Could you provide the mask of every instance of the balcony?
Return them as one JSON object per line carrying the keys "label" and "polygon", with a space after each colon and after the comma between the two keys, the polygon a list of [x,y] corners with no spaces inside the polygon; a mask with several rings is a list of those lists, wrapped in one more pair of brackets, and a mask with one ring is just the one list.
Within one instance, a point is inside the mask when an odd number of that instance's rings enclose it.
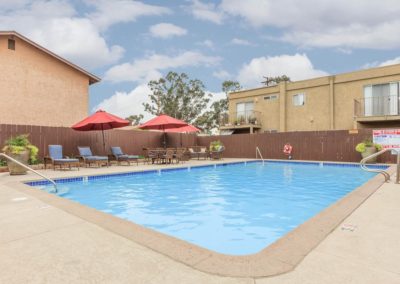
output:
{"label": "balcony", "polygon": [[244,111],[242,112],[235,112],[228,114],[223,114],[220,118],[220,130],[233,130],[237,133],[253,133],[257,129],[261,129],[261,112],[255,111]]}
{"label": "balcony", "polygon": [[396,121],[400,120],[399,96],[378,96],[376,97],[364,98],[354,99],[354,117],[357,122],[364,123],[372,122],[389,121]]}

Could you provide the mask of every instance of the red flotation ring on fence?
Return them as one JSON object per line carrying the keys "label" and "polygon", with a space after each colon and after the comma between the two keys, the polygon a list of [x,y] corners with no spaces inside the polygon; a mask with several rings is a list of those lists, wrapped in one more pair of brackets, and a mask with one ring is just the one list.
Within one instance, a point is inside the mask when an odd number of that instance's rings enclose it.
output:
{"label": "red flotation ring on fence", "polygon": [[283,152],[285,155],[291,155],[292,150],[292,146],[288,143],[287,143],[284,145]]}

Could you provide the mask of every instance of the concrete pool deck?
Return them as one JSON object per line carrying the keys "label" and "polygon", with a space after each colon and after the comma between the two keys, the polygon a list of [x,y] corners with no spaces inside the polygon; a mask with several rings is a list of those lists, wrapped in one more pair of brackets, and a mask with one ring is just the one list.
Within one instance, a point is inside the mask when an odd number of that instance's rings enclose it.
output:
{"label": "concrete pool deck", "polygon": [[[396,218],[400,212],[400,186],[387,182],[374,193],[315,248],[290,272],[277,276],[265,278],[261,277],[224,277],[202,272],[119,235],[40,200],[11,186],[18,180],[36,179],[32,174],[21,177],[11,177],[6,174],[0,174],[0,283],[139,283],[339,283],[400,283],[400,245],[398,241],[400,234],[400,218]],[[44,171],[49,177],[77,176],[126,171],[151,169],[155,166],[115,167],[96,169],[82,169],[78,171]],[[191,161],[183,166],[210,163],[203,161]],[[244,159],[226,159],[221,162],[242,161]]]}

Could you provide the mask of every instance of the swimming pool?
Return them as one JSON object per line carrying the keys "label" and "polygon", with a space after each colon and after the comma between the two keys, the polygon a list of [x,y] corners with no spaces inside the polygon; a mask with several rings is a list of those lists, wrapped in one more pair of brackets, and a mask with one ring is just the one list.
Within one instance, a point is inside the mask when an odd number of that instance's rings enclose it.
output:
{"label": "swimming pool", "polygon": [[[75,178],[71,181],[64,181],[60,187],[60,195],[88,206],[220,253],[235,255],[242,255],[256,253],[287,233],[371,178],[375,174],[362,171],[359,167],[351,165],[308,163],[282,163],[268,162],[264,165],[259,162],[201,167],[188,169],[177,169],[81,178]],[[37,183],[29,183],[51,191],[51,185],[41,185]]]}

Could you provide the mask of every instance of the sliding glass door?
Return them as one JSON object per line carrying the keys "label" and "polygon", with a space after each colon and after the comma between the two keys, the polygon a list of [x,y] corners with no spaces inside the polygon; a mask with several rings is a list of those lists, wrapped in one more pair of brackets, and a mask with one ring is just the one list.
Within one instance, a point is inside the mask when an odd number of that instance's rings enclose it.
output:
{"label": "sliding glass door", "polygon": [[392,83],[385,84],[369,85],[364,87],[364,116],[375,116],[394,115],[398,115],[399,91],[399,82],[394,82]]}

